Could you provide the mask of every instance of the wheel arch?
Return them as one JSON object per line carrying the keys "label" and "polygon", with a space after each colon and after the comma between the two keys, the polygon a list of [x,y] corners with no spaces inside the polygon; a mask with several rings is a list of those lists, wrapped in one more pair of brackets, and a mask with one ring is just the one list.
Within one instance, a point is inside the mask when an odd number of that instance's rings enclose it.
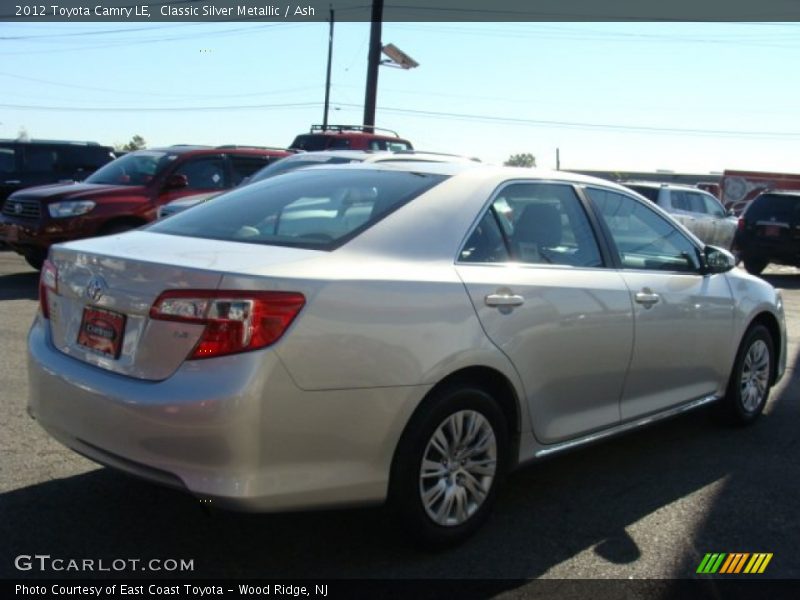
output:
{"label": "wheel arch", "polygon": [[762,311],[754,316],[750,321],[744,331],[745,335],[752,328],[757,325],[763,325],[769,332],[773,342],[773,351],[775,355],[771,368],[770,379],[771,385],[776,382],[778,371],[778,366],[783,357],[781,355],[783,347],[782,340],[782,334],[779,322],[775,315],[768,311]]}
{"label": "wheel arch", "polygon": [[475,365],[461,368],[452,372],[440,380],[428,391],[409,417],[403,430],[398,438],[392,457],[389,482],[391,488],[398,462],[398,451],[401,447],[404,439],[417,419],[419,414],[425,411],[439,392],[446,387],[462,384],[470,384],[482,389],[491,394],[501,409],[506,419],[508,429],[509,445],[509,470],[515,467],[519,459],[519,446],[523,415],[518,394],[511,380],[499,370],[491,367],[480,365]]}

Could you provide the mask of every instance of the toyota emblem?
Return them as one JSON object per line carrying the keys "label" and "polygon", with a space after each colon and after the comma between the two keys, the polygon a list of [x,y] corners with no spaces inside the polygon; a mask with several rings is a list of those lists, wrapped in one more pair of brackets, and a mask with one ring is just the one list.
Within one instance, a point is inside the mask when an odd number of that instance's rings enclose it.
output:
{"label": "toyota emblem", "polygon": [[106,283],[102,277],[95,275],[89,281],[86,288],[86,297],[92,301],[95,302],[99,301],[104,294],[107,288]]}
{"label": "toyota emblem", "polygon": [[23,206],[21,203],[17,202],[14,206],[14,211],[16,215],[22,214],[23,210]]}

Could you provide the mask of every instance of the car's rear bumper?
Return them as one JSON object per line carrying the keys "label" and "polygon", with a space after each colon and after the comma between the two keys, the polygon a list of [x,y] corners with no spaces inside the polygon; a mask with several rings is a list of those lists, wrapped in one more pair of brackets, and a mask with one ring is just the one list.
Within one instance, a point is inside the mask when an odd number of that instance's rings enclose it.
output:
{"label": "car's rear bumper", "polygon": [[188,361],[171,377],[158,383],[117,375],[63,354],[52,345],[47,321],[38,316],[29,334],[30,414],[57,440],[92,460],[162,484],[180,487],[215,505],[243,510],[267,511],[382,502],[386,497],[391,459],[402,429],[429,386],[411,386],[352,390],[304,391],[297,387],[274,352],[266,350],[202,361]]}

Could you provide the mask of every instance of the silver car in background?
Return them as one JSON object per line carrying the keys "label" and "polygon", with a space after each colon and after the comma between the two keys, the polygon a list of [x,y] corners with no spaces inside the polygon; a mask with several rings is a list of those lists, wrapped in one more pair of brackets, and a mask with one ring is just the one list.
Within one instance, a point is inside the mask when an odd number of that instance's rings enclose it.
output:
{"label": "silver car in background", "polygon": [[41,274],[41,309],[29,334],[30,414],[57,440],[93,460],[190,493],[224,507],[264,511],[390,502],[417,537],[438,544],[462,541],[487,519],[502,475],[514,467],[714,402],[730,421],[750,424],[763,411],[770,389],[786,369],[786,333],[781,296],[770,284],[735,269],[727,251],[699,244],[653,204],[615,184],[572,174],[476,165],[398,162],[314,167],[250,185],[141,230],[54,246]]}
{"label": "silver car in background", "polygon": [[703,242],[730,250],[739,220],[727,212],[717,198],[705,191],[694,186],[651,182],[622,182],[623,185],[649,199],[667,212]]}

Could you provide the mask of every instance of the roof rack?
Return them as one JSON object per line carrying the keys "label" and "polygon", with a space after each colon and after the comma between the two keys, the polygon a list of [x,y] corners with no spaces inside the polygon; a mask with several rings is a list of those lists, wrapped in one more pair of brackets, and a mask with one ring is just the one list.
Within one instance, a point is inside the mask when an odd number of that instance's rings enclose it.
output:
{"label": "roof rack", "polygon": [[311,126],[311,133],[330,131],[341,133],[348,131],[352,131],[364,133],[370,133],[374,131],[386,132],[396,137],[400,137],[398,133],[392,130],[374,126],[356,125],[328,125],[326,126],[317,124]]}

